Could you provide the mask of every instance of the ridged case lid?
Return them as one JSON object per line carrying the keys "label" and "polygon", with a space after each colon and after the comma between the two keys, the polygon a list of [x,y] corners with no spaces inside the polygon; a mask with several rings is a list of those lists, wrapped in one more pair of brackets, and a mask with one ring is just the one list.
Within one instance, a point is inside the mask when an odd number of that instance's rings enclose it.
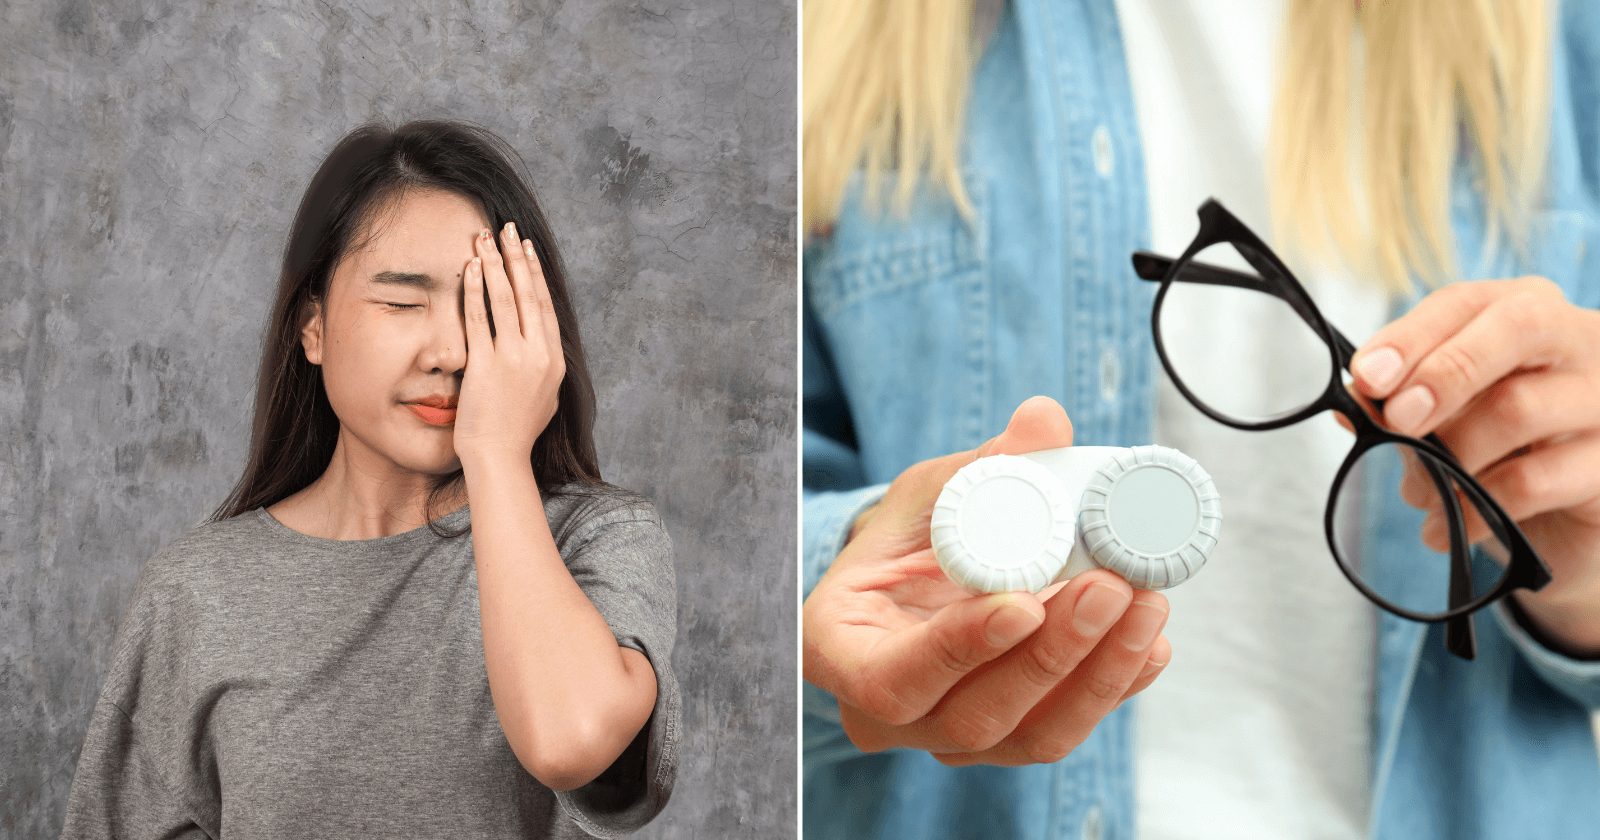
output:
{"label": "ridged case lid", "polygon": [[1111,456],[1092,475],[1078,501],[1077,524],[1081,541],[1096,563],[1119,574],[1136,588],[1165,589],[1185,581],[1202,567],[1217,543],[1222,519],[1220,496],[1211,477],[1194,459],[1177,450],[1161,445],[1136,446]]}
{"label": "ridged case lid", "polygon": [[1074,500],[1066,499],[1060,482],[1047,467],[1021,456],[997,455],[980,458],[960,470],[947,482],[933,509],[930,533],[936,555],[947,576],[972,591],[986,592],[1023,590],[1035,592],[1047,587],[1066,563],[1075,542]]}

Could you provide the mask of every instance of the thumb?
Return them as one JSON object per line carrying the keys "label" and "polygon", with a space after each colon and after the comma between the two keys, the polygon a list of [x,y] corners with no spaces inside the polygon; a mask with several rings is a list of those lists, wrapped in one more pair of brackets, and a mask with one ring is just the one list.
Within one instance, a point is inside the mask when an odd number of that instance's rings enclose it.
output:
{"label": "thumb", "polygon": [[998,454],[1020,454],[1038,450],[1071,446],[1073,442],[1073,426],[1064,408],[1052,398],[1040,395],[1028,398],[1017,407],[1003,432],[975,449],[977,458]]}
{"label": "thumb", "polygon": [[1002,654],[1033,633],[1043,622],[1046,610],[1034,595],[1022,591],[966,598],[943,607],[926,621],[915,623],[880,638],[865,657],[854,705],[872,716],[893,725],[905,725],[926,715],[960,679],[981,665]]}

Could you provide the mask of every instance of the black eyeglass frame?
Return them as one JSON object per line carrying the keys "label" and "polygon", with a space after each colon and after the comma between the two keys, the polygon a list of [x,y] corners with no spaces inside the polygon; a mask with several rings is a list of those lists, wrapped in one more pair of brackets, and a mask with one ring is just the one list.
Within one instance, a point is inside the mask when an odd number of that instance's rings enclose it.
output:
{"label": "black eyeglass frame", "polygon": [[[1356,431],[1356,441],[1333,479],[1324,516],[1325,536],[1338,568],[1359,591],[1383,609],[1414,621],[1448,622],[1446,643],[1451,652],[1467,660],[1475,658],[1476,646],[1470,616],[1516,588],[1540,589],[1553,578],[1547,566],[1498,502],[1466,471],[1435,433],[1420,439],[1382,429],[1343,386],[1340,370],[1348,371],[1357,348],[1320,313],[1303,286],[1279,257],[1252,231],[1212,197],[1198,208],[1200,227],[1193,241],[1177,260],[1140,249],[1132,254],[1133,267],[1140,279],[1161,282],[1152,308],[1151,327],[1157,353],[1173,384],[1199,410],[1220,423],[1245,431],[1265,431],[1288,426],[1331,409],[1348,419]],[[1329,382],[1323,394],[1304,407],[1266,420],[1242,420],[1213,409],[1189,389],[1171,362],[1159,329],[1163,301],[1181,269],[1181,281],[1236,287],[1263,292],[1284,301],[1326,343],[1330,358]],[[1448,607],[1443,613],[1424,613],[1390,602],[1364,583],[1339,552],[1334,534],[1334,514],[1337,497],[1354,465],[1365,453],[1382,444],[1409,446],[1430,457],[1418,460],[1427,468],[1445,508],[1450,539],[1451,568]],[[1470,548],[1459,502],[1449,480],[1471,495],[1479,513],[1509,552],[1505,573],[1492,590],[1472,599]],[[1193,260],[1206,247],[1228,243],[1258,272],[1258,276]],[[1380,413],[1385,401],[1374,399],[1373,408]],[[1450,473],[1448,479],[1438,471],[1441,466]]]}

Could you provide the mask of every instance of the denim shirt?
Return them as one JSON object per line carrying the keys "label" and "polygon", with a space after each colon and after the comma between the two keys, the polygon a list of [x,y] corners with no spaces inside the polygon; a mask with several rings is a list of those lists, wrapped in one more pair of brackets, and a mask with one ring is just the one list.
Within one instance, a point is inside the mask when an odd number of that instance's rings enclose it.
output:
{"label": "denim shirt", "polygon": [[[1015,407],[1029,395],[1048,394],[1068,409],[1077,444],[1129,446],[1152,442],[1157,362],[1149,329],[1155,285],[1134,278],[1128,255],[1150,243],[1142,153],[1113,0],[1012,0],[973,72],[961,170],[978,214],[969,228],[940,187],[923,180],[908,218],[864,208],[857,177],[830,235],[810,241],[803,257],[803,588],[807,595],[837,553],[857,512],[878,499],[898,472],[920,460],[976,446],[1001,430]],[[1441,624],[1416,623],[1379,611],[1372,727],[1370,836],[1378,838],[1600,837],[1600,767],[1588,712],[1600,706],[1600,662],[1576,660],[1541,645],[1500,602],[1475,616],[1479,657],[1469,663],[1447,653]],[[1020,767],[945,767],[920,750],[860,753],[842,732],[835,699],[808,683],[803,687],[804,823],[808,838],[1128,838],[1133,836],[1133,698],[1104,719],[1085,742],[1059,763]],[[1535,218],[1536,245],[1525,260],[1484,240],[1480,183],[1462,153],[1452,185],[1452,218],[1464,280],[1539,274],[1557,281],[1575,304],[1600,307],[1600,14],[1592,4],[1572,3],[1554,13],[1549,191]],[[1382,590],[1400,586],[1400,570],[1418,561],[1421,514],[1402,502],[1391,479],[1365,525],[1366,557],[1381,558]],[[1399,317],[1421,297],[1394,300],[1391,317]],[[1441,578],[1414,585],[1444,587]]]}

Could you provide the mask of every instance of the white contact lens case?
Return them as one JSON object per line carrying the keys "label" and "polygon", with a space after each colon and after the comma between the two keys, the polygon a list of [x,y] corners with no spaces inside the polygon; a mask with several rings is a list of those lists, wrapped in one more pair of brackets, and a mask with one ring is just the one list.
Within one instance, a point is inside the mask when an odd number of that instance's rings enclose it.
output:
{"label": "white contact lens case", "polygon": [[946,483],[933,508],[930,539],[944,573],[967,590],[980,593],[1022,590],[1034,592],[1097,567],[1110,569],[1138,589],[1172,588],[1197,573],[1216,546],[1222,518],[1220,498],[1210,475],[1193,459],[1176,449],[1149,444],[1130,448],[1098,446],[1064,447],[1017,455],[983,456],[959,471]]}

